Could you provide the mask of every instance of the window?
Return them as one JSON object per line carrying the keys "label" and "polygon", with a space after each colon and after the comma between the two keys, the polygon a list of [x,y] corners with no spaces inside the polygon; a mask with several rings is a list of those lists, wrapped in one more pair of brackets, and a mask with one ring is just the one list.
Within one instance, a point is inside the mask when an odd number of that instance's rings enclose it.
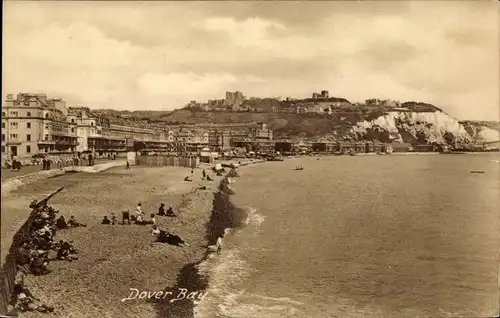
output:
{"label": "window", "polygon": [[26,139],[28,142],[31,141],[31,136],[32,135],[28,134],[26,135]]}
{"label": "window", "polygon": [[49,114],[47,112],[45,115],[45,118],[49,118]]}
{"label": "window", "polygon": [[16,122],[11,122],[10,125],[12,128],[18,128],[18,123]]}
{"label": "window", "polygon": [[71,128],[71,132],[74,133],[75,132],[75,128]]}
{"label": "window", "polygon": [[6,115],[6,113],[4,112],[2,112],[2,117],[5,117]]}
{"label": "window", "polygon": [[31,148],[28,144],[26,147],[26,153],[31,153]]}
{"label": "window", "polygon": [[1,139],[1,141],[5,141],[5,134],[2,134]]}
{"label": "window", "polygon": [[18,134],[12,134],[11,133],[10,138],[14,139],[17,139],[18,138]]}
{"label": "window", "polygon": [[31,112],[27,112],[27,117],[31,117]]}
{"label": "window", "polygon": [[1,152],[4,153],[5,153],[5,146],[1,146]]}
{"label": "window", "polygon": [[94,126],[94,122],[91,122],[91,126]]}
{"label": "window", "polygon": [[48,134],[45,134],[44,138],[45,136],[44,140],[47,141],[49,140]]}
{"label": "window", "polygon": [[2,122],[2,128],[5,128],[6,126],[4,122]]}
{"label": "window", "polygon": [[74,123],[75,121],[73,117],[71,120],[71,123]]}
{"label": "window", "polygon": [[28,122],[26,125],[26,126],[29,130],[31,127],[31,123]]}
{"label": "window", "polygon": [[17,117],[18,116],[18,112],[17,111],[14,111],[10,112],[10,115],[14,117]]}

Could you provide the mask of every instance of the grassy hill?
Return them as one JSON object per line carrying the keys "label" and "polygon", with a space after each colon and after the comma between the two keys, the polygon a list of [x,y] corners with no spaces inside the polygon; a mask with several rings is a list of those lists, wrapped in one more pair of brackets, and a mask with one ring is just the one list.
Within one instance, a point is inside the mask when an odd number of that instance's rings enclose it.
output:
{"label": "grassy hill", "polygon": [[276,137],[297,136],[311,137],[334,133],[341,134],[348,131],[354,124],[363,119],[370,120],[380,116],[383,112],[372,112],[368,113],[360,112],[340,112],[333,115],[307,114],[271,113],[237,112],[201,112],[186,110],[184,109],[175,111],[160,120],[170,123],[200,124],[207,123],[223,124],[236,123],[254,123],[261,122],[266,124],[273,130]]}
{"label": "grassy hill", "polygon": [[[92,111],[96,114],[107,117],[113,122],[140,122],[142,126],[147,123],[160,125],[195,124],[204,124],[208,123],[219,124],[242,123],[265,123],[273,130],[276,137],[305,137],[334,136],[338,138],[349,137],[349,130],[358,122],[365,120],[370,121],[394,109],[389,107],[362,105],[352,105],[334,108],[332,115],[324,114],[309,113],[303,114],[280,112],[252,112],[246,111],[236,112],[228,111],[204,112],[186,108],[172,111],[119,111],[107,109]],[[273,107],[282,108],[293,107],[302,103],[301,101],[292,101],[288,102],[269,99],[261,99],[253,102],[252,106],[267,109]],[[419,102],[406,102],[401,105],[406,111],[419,112],[425,112],[441,110],[433,105]],[[308,104],[314,104],[314,101],[302,101]]]}

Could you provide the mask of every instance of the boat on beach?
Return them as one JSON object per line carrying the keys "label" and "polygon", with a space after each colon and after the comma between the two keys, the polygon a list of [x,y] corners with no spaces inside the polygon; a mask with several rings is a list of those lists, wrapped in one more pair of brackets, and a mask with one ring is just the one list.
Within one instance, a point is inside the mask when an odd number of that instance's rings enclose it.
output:
{"label": "boat on beach", "polygon": [[295,170],[304,170],[304,167],[300,166],[296,166]]}

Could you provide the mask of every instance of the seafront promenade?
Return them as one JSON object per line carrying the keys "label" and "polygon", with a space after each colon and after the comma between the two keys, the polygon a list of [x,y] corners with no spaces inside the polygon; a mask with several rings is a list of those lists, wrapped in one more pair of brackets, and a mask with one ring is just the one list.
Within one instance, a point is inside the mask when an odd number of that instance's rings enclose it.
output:
{"label": "seafront promenade", "polygon": [[[43,168],[41,164],[37,165],[35,165],[23,166],[20,171],[13,171],[12,169],[2,168],[1,171],[1,180],[2,182],[8,179],[23,176],[32,173],[40,172],[41,171],[45,171],[41,168]],[[113,160],[105,159],[95,159],[95,165],[109,162],[113,162]],[[57,164],[53,163],[51,166],[51,170],[58,169]]]}

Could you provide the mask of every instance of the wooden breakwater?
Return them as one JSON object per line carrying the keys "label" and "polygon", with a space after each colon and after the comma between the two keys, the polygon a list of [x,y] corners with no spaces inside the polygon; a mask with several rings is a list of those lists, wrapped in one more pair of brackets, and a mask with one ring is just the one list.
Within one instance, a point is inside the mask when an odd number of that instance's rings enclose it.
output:
{"label": "wooden breakwater", "polygon": [[200,162],[200,158],[196,156],[190,156],[182,157],[178,156],[158,155],[154,155],[150,156],[146,155],[143,155],[136,157],[136,165],[163,166],[175,166],[191,168],[193,169],[199,166]]}
{"label": "wooden breakwater", "polygon": [[41,207],[45,206],[52,197],[64,189],[64,187],[61,187],[42,200],[36,203],[36,205],[32,206],[32,211],[29,217],[16,233],[13,238],[13,242],[5,259],[5,261],[0,271],[0,314],[7,314],[10,300],[14,290],[16,275],[18,270],[17,263],[18,250],[22,243],[24,241],[31,238],[33,232],[32,228],[32,224],[38,214]]}

